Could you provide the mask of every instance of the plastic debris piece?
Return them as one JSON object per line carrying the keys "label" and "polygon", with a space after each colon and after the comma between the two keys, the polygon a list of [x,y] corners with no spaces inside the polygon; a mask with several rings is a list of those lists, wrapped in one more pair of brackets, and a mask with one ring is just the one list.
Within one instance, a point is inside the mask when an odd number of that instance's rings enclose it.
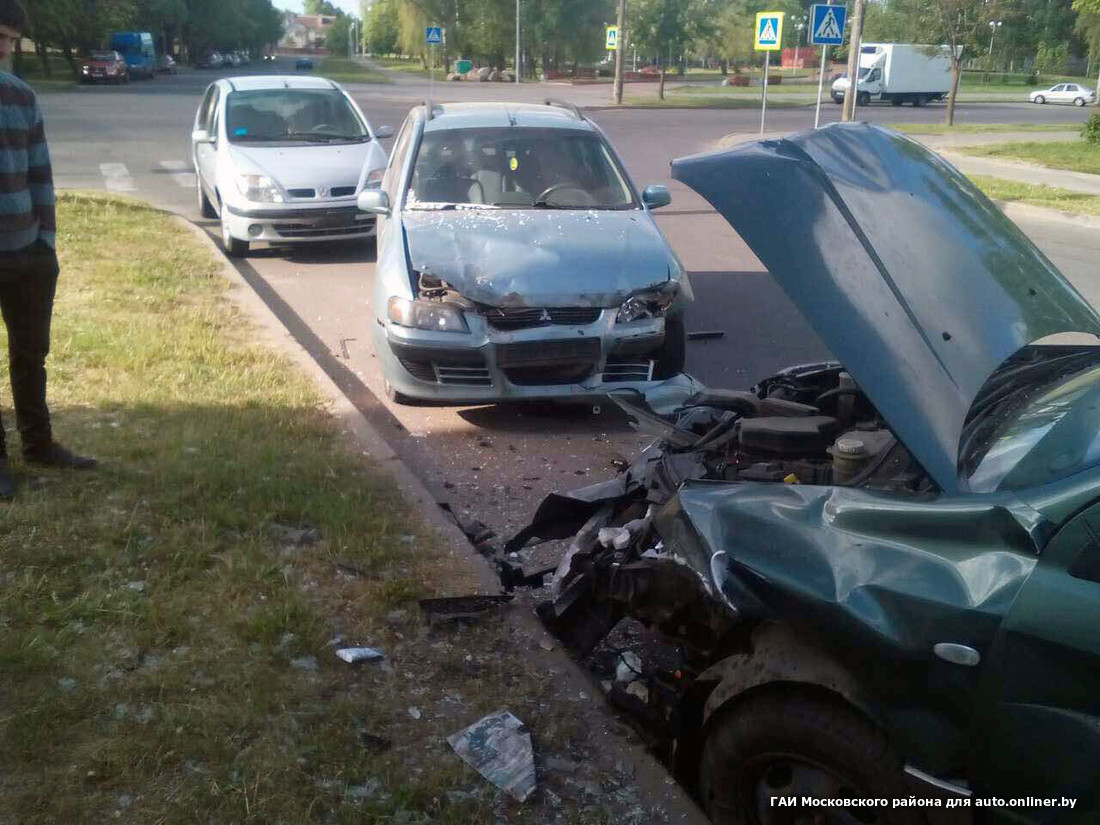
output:
{"label": "plastic debris piece", "polygon": [[686,336],[688,340],[698,340],[719,339],[724,337],[725,333],[726,332],[714,330],[715,331],[705,331],[689,332]]}
{"label": "plastic debris piece", "polygon": [[414,719],[419,720],[422,715],[420,709],[414,706],[409,708],[408,711],[409,715]]}
{"label": "plastic debris piece", "polygon": [[316,657],[312,655],[307,655],[290,660],[290,663],[292,667],[300,671],[307,672],[317,672],[318,666]]}
{"label": "plastic debris piece", "polygon": [[343,648],[336,650],[336,655],[342,660],[353,665],[368,661],[372,661],[384,658],[384,654],[382,652],[370,647],[356,647],[352,648]]}
{"label": "plastic debris piece", "polygon": [[644,704],[648,704],[649,700],[649,689],[641,680],[631,682],[626,688],[626,693],[638,699]]}
{"label": "plastic debris piece", "polygon": [[509,711],[504,710],[485,717],[467,728],[452,735],[447,740],[458,756],[472,766],[485,778],[520,802],[524,802],[536,789],[536,778],[532,739],[522,722]]}
{"label": "plastic debris piece", "polygon": [[625,651],[620,654],[620,660],[617,664],[615,678],[620,684],[628,684],[638,679],[642,674],[642,663],[639,655],[632,651]]}

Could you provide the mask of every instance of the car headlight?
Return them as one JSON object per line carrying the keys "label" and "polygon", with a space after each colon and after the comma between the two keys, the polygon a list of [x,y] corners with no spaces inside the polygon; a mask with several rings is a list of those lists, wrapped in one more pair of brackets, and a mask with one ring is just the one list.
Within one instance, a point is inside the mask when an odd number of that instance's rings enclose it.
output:
{"label": "car headlight", "polygon": [[390,297],[388,304],[388,316],[391,323],[410,328],[448,332],[468,333],[469,330],[462,311],[456,306],[440,302],[412,300],[398,297]]}
{"label": "car headlight", "polygon": [[659,289],[640,292],[630,296],[621,306],[616,317],[616,323],[627,323],[646,318],[662,317],[674,302],[679,290],[679,284],[675,282],[670,282],[663,287]]}
{"label": "car headlight", "polygon": [[239,191],[244,197],[250,201],[268,203],[281,203],[284,199],[278,186],[271,178],[261,175],[243,174],[236,177],[236,184]]}

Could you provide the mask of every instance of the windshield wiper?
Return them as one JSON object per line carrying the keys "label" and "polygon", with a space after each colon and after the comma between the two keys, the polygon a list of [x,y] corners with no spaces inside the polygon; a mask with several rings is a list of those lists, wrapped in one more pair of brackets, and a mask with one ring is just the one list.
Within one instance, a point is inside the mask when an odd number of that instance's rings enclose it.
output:
{"label": "windshield wiper", "polygon": [[290,132],[284,136],[289,139],[303,139],[301,140],[324,142],[336,140],[342,140],[360,142],[368,136],[362,135],[349,135],[336,133],[316,132]]}

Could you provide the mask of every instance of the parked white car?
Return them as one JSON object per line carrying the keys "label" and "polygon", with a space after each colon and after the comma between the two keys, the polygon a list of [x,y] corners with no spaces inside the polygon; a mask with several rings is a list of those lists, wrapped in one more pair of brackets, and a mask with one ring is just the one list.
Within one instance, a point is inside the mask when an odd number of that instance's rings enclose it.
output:
{"label": "parked white car", "polygon": [[357,194],[380,181],[388,156],[378,141],[393,134],[388,126],[374,131],[358,106],[340,86],[322,77],[271,76],[221,78],[209,86],[193,122],[192,157],[197,177],[197,200],[202,217],[220,219],[223,248],[232,257],[246,256],[251,242],[282,244],[372,237],[375,232],[375,216],[357,209]]}
{"label": "parked white car", "polygon": [[1083,85],[1072,83],[1059,83],[1050,88],[1031,92],[1029,96],[1030,101],[1037,104],[1052,103],[1060,103],[1071,104],[1080,107],[1096,102],[1096,91]]}

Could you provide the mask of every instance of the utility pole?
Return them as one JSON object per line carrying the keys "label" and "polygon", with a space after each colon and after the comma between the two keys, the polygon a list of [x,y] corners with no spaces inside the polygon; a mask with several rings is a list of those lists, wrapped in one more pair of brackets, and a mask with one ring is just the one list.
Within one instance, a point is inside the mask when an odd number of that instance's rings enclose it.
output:
{"label": "utility pole", "polygon": [[515,41],[515,83],[520,83],[521,77],[521,33],[520,26],[521,0],[516,0]]}
{"label": "utility pole", "polygon": [[849,87],[844,99],[842,115],[842,120],[847,123],[853,119],[858,95],[859,61],[861,37],[865,0],[856,0],[855,5],[850,37],[847,74],[849,79]]}
{"label": "utility pole", "polygon": [[617,105],[622,104],[623,90],[623,58],[625,46],[626,0],[618,0],[617,27],[618,27],[617,46],[615,53],[615,69],[613,89],[614,100]]}

